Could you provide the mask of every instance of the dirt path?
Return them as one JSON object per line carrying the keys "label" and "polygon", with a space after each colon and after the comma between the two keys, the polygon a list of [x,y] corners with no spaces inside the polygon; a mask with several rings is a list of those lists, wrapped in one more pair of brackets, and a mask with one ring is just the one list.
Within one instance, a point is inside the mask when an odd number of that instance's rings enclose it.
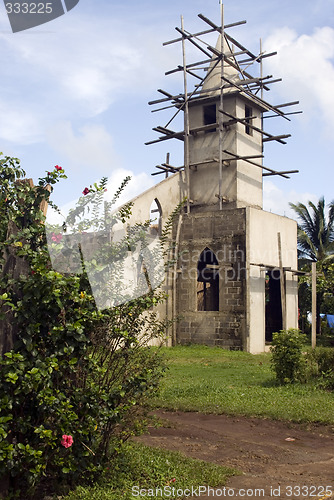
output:
{"label": "dirt path", "polygon": [[[221,489],[201,495],[200,499],[226,498],[241,497],[245,498],[286,499],[297,499],[334,498],[334,427],[300,425],[253,418],[233,417],[222,415],[206,415],[198,413],[166,412],[161,410],[156,412],[157,416],[163,420],[165,426],[157,428],[150,428],[148,434],[139,438],[145,444],[179,451],[191,457],[239,469],[244,475],[232,477],[228,482],[225,490]],[[328,494],[332,491],[333,495]]]}

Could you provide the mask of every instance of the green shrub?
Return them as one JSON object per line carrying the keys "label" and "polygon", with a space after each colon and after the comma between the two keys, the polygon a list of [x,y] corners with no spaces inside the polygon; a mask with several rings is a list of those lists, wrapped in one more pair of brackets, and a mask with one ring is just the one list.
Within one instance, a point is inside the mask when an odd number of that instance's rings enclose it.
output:
{"label": "green shrub", "polygon": [[291,383],[305,379],[305,358],[302,352],[303,347],[305,343],[305,335],[301,334],[298,329],[291,329],[287,330],[283,330],[279,332],[273,333],[273,337],[271,349],[272,357],[272,368],[275,373],[277,381],[281,384]]}
{"label": "green shrub", "polygon": [[[44,198],[51,204],[47,187],[66,177],[62,168],[58,166],[39,181],[36,188],[18,180],[25,175],[17,160],[7,157],[0,160],[0,300],[1,312],[0,325],[1,341],[5,338],[8,328],[12,328],[14,344],[5,352],[3,343],[0,361],[0,484],[6,484],[15,495],[27,499],[32,491],[45,482],[49,493],[56,484],[74,485],[84,478],[86,482],[95,479],[119,443],[123,441],[140,426],[145,402],[155,390],[163,370],[158,350],[144,347],[149,339],[160,337],[166,328],[149,309],[163,299],[163,295],[153,291],[111,309],[99,310],[96,306],[86,274],[62,274],[52,269],[46,241],[44,217],[39,207]],[[105,190],[105,180],[94,188],[98,193]],[[79,213],[84,214],[86,200],[82,196]],[[126,218],[130,212],[122,211],[121,218]],[[18,273],[17,263],[24,272]],[[123,242],[117,242],[119,251]],[[57,236],[55,244],[61,239]]]}
{"label": "green shrub", "polygon": [[312,372],[313,378],[316,378],[318,386],[322,388],[330,390],[334,390],[334,349],[320,346],[321,347],[317,347],[308,353],[306,359],[309,366],[312,367]]}

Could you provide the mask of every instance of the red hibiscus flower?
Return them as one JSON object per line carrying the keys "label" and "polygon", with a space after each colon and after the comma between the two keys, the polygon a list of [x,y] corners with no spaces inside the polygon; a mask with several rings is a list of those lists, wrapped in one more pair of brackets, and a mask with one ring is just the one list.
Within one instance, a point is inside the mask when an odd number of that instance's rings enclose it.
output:
{"label": "red hibiscus flower", "polygon": [[58,243],[62,240],[63,236],[62,234],[58,234],[52,233],[51,240],[56,243]]}
{"label": "red hibiscus flower", "polygon": [[90,192],[89,188],[86,187],[82,193],[82,194],[86,195]]}
{"label": "red hibiscus flower", "polygon": [[61,445],[64,446],[66,448],[68,448],[72,446],[73,442],[73,437],[70,435],[64,435],[62,436]]}
{"label": "red hibiscus flower", "polygon": [[63,170],[63,168],[61,166],[57,165],[56,164],[55,169],[58,171]]}

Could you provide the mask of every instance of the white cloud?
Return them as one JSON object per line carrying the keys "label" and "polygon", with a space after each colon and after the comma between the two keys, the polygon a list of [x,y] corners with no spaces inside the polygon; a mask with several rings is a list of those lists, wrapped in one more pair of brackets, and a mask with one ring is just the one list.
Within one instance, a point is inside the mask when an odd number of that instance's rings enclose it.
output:
{"label": "white cloud", "polygon": [[18,142],[26,145],[37,141],[41,138],[43,133],[40,122],[40,117],[33,113],[31,109],[22,109],[20,105],[14,103],[10,104],[1,98],[0,103],[0,114],[1,118],[0,125],[0,136],[4,141],[8,141],[13,143]]}
{"label": "white cloud", "polygon": [[[0,84],[1,97],[3,101],[0,105],[1,116],[6,116],[6,123],[0,127],[0,138],[15,141],[19,145],[44,140],[44,131],[49,129],[56,122],[72,120],[88,120],[108,110],[112,105],[128,94],[141,95],[145,103],[164,77],[164,71],[169,68],[171,53],[159,47],[159,57],[157,57],[157,35],[150,25],[146,27],[144,36],[143,27],[133,21],[131,25],[126,20],[113,17],[98,16],[94,18],[78,13],[74,23],[71,15],[63,16],[58,20],[53,21],[52,28],[56,31],[41,31],[35,30],[13,34],[0,30],[0,55],[4,68]],[[123,29],[126,21],[127,29]]]}
{"label": "white cloud", "polygon": [[93,124],[89,124],[82,126],[77,134],[73,130],[72,124],[68,121],[58,123],[47,131],[47,138],[50,145],[57,151],[62,154],[66,155],[72,167],[90,167],[97,171],[109,172],[115,165],[119,165],[119,160],[115,151],[112,137],[102,125]]}
{"label": "white cloud", "polygon": [[154,185],[154,181],[151,176],[144,172],[137,174],[129,170],[125,169],[117,169],[111,173],[108,183],[108,198],[111,199],[113,195],[118,188],[126,177],[129,176],[132,178],[124,190],[117,202],[117,207],[127,202],[143,192],[149,188]]}
{"label": "white cloud", "polygon": [[329,27],[316,28],[312,34],[298,36],[294,30],[287,28],[277,29],[265,40],[264,47],[268,53],[277,49],[278,55],[266,60],[266,70],[283,77],[283,84],[274,88],[290,101],[292,96],[296,96],[300,101],[302,109],[306,112],[304,116],[319,116],[323,118],[325,127],[330,125],[330,131],[332,135],[332,122],[334,110],[334,67],[333,63],[334,53],[334,29]]}
{"label": "white cloud", "polygon": [[290,202],[295,203],[295,204],[300,202],[307,205],[308,201],[311,201],[316,204],[319,198],[314,194],[307,192],[299,193],[293,190],[286,192],[278,188],[273,182],[269,181],[264,181],[263,200],[263,206],[264,210],[268,211],[294,219],[296,218],[296,215],[289,205]]}

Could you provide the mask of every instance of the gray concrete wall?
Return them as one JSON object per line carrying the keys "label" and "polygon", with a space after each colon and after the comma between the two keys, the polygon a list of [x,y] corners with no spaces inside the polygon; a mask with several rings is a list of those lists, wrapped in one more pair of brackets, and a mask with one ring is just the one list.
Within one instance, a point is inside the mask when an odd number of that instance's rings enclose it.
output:
{"label": "gray concrete wall", "polygon": [[[177,311],[180,317],[177,327],[177,342],[182,344],[193,343],[201,343],[209,345],[216,345],[231,349],[243,349],[246,333],[246,312],[245,263],[243,259],[245,255],[245,239],[246,213],[244,209],[226,210],[220,213],[210,213],[190,215],[185,217],[180,244],[180,252],[184,254],[179,259],[179,266],[182,272],[178,274],[177,283]],[[219,311],[197,311],[197,264],[201,253],[208,246],[216,255],[219,265]]]}

